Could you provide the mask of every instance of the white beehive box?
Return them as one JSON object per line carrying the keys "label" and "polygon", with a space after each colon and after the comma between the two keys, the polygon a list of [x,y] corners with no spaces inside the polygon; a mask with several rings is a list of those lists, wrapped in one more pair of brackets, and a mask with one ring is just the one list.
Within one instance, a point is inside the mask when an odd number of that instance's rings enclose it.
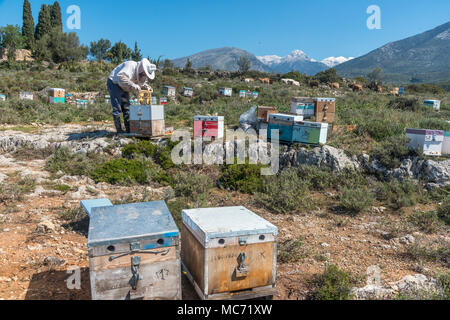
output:
{"label": "white beehive box", "polygon": [[426,107],[430,107],[437,111],[441,110],[440,109],[441,101],[439,100],[426,100],[425,99],[424,104]]}
{"label": "white beehive box", "polygon": [[413,129],[412,129],[406,129],[406,135],[410,140],[408,147],[414,150],[417,150],[425,155],[434,156],[441,156],[444,142],[444,131],[440,130]]}
{"label": "white beehive box", "polygon": [[183,267],[200,297],[204,300],[227,299],[244,299],[271,296],[275,294],[277,256],[276,241],[279,230],[275,226],[244,207],[225,207],[201,209],[183,210],[182,215],[182,261]]}
{"label": "white beehive box", "polygon": [[303,116],[305,117],[303,118],[310,118],[314,116],[315,112],[315,102],[314,98],[302,97],[293,97],[292,100],[291,109],[291,113],[297,114]]}
{"label": "white beehive box", "polygon": [[442,154],[445,155],[450,155],[450,132],[445,132],[444,135],[444,141],[442,150]]}
{"label": "white beehive box", "polygon": [[20,92],[19,97],[20,100],[34,100],[34,94],[31,92]]}
{"label": "white beehive box", "polygon": [[6,101],[6,95],[2,94],[0,94],[0,101]]}

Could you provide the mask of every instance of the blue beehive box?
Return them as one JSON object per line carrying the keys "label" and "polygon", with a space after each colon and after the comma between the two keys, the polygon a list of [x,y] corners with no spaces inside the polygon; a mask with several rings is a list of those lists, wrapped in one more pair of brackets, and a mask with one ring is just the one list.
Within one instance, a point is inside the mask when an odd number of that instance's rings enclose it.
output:
{"label": "blue beehive box", "polygon": [[293,142],[293,127],[296,122],[303,121],[303,116],[286,114],[282,114],[278,113],[279,114],[269,114],[269,122],[268,131],[267,135],[268,139],[272,139],[272,130],[279,130],[279,140],[284,142],[291,143]]}
{"label": "blue beehive box", "polygon": [[[81,203],[90,214],[88,245],[90,264],[91,291],[93,300],[122,300],[131,299],[160,300],[181,300],[181,268],[179,246],[179,231],[164,201],[131,204],[111,206],[104,198],[99,200]],[[109,206],[97,207],[103,203]]]}

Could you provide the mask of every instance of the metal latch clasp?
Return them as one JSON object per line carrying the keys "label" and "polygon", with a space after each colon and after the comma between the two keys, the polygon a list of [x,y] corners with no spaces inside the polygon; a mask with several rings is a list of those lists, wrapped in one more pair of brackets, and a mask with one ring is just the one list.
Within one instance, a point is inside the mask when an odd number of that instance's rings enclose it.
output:
{"label": "metal latch clasp", "polygon": [[140,270],[141,258],[140,256],[134,256],[132,257],[131,258],[131,265],[132,277],[129,282],[133,290],[137,290],[138,281],[142,279],[139,273]]}
{"label": "metal latch clasp", "polygon": [[246,258],[246,254],[245,253],[241,253],[238,258],[237,260],[239,265],[238,266],[236,269],[236,277],[239,278],[243,278],[247,277],[249,273],[249,269],[247,265],[245,263]]}

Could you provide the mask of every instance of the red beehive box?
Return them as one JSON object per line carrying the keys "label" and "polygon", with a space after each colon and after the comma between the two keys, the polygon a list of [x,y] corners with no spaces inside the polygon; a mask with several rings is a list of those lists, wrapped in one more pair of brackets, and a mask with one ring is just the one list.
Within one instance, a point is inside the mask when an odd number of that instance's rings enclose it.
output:
{"label": "red beehive box", "polygon": [[220,116],[194,116],[194,137],[213,137],[219,139],[224,138],[224,117]]}

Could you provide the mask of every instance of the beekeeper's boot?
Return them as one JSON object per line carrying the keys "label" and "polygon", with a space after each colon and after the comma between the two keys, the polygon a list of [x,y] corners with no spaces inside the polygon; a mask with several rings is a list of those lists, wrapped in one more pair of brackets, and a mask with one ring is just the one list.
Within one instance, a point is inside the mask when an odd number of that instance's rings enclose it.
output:
{"label": "beekeeper's boot", "polygon": [[130,132],[130,117],[129,112],[127,109],[124,113],[123,111],[124,124],[126,132],[127,133],[129,134]]}
{"label": "beekeeper's boot", "polygon": [[114,116],[114,122],[116,130],[118,134],[123,134],[124,132],[122,128],[120,115],[118,116]]}

